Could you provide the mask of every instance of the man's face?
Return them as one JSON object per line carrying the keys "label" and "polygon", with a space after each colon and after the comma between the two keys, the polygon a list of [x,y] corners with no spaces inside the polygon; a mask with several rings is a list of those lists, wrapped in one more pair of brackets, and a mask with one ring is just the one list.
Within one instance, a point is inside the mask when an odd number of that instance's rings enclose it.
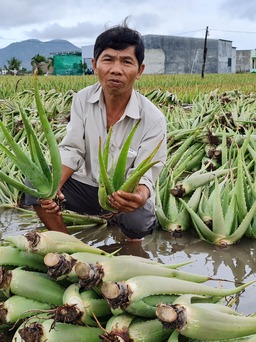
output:
{"label": "man's face", "polygon": [[118,95],[126,93],[130,93],[133,87],[135,80],[139,79],[144,69],[143,63],[139,68],[139,65],[135,55],[135,49],[133,45],[123,50],[117,50],[110,48],[105,49],[100,55],[97,61],[97,63],[93,58],[92,63],[94,68],[94,72],[98,77],[99,81],[101,84],[105,93],[111,95]]}

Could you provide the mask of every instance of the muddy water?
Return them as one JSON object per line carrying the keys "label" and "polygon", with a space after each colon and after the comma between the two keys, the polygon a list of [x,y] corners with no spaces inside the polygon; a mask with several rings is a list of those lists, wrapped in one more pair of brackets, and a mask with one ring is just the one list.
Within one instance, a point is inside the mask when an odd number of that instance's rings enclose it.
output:
{"label": "muddy water", "polygon": [[[243,239],[237,244],[223,249],[202,241],[195,235],[188,233],[184,234],[181,238],[172,238],[169,233],[160,229],[150,236],[145,237],[143,241],[137,242],[126,242],[118,227],[110,227],[99,230],[95,229],[82,230],[72,233],[85,242],[111,252],[121,248],[119,254],[128,254],[140,256],[165,263],[178,264],[186,262],[191,262],[180,268],[180,270],[196,274],[206,275],[219,280],[209,280],[208,284],[214,286],[221,286],[224,288],[228,288],[236,286],[242,283],[256,280],[256,240],[248,239]],[[0,237],[4,238],[7,235],[24,233],[31,229],[37,229],[41,227],[40,222],[22,217],[20,211],[12,209],[4,210],[0,210]],[[248,287],[235,301],[234,307],[239,312],[247,314],[256,313],[256,284]]]}

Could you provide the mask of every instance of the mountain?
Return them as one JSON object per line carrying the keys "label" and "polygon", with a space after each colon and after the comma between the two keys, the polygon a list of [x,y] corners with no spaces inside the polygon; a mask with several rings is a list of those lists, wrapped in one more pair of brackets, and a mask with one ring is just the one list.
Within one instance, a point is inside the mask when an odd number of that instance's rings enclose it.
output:
{"label": "mountain", "polygon": [[21,67],[28,69],[26,70],[31,70],[31,60],[34,56],[38,54],[43,56],[47,58],[52,57],[52,54],[57,53],[73,52],[77,51],[81,52],[81,48],[78,47],[66,40],[60,40],[58,39],[45,42],[35,39],[25,40],[20,42],[16,42],[11,44],[4,48],[0,49],[0,68],[2,68],[9,63],[7,61],[14,57],[22,62]]}

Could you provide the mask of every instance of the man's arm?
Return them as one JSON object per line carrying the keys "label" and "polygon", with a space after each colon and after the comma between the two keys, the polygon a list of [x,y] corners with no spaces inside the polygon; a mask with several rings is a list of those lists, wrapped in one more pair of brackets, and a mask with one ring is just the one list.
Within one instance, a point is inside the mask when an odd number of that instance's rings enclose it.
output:
{"label": "man's arm", "polygon": [[63,165],[62,166],[62,174],[60,183],[59,188],[60,189],[61,189],[65,182],[73,175],[74,171],[74,170],[67,166]]}

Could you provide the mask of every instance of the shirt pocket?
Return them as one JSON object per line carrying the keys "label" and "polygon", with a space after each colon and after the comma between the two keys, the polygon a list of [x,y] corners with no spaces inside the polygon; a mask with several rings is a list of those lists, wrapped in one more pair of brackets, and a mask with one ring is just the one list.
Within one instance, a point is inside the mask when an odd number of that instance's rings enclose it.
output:
{"label": "shirt pocket", "polygon": [[127,172],[130,168],[133,168],[135,159],[136,159],[138,152],[135,150],[131,148],[129,148],[127,157],[126,168]]}

